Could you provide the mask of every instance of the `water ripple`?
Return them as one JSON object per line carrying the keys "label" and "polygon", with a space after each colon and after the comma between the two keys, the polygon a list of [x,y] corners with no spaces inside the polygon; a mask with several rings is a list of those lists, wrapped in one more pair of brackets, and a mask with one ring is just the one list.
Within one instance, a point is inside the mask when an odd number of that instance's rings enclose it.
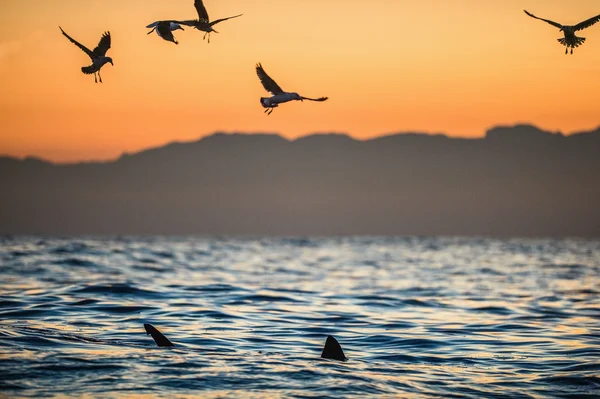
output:
{"label": "water ripple", "polygon": [[[110,397],[307,398],[362,398],[366,396],[421,398],[600,398],[600,290],[600,240],[501,240],[446,237],[259,238],[255,239],[135,237],[94,238],[4,237],[0,241],[0,327],[0,391],[10,397]],[[321,346],[330,333],[337,337],[350,361],[343,363],[320,359]],[[158,348],[145,333],[143,323],[153,323],[177,345],[172,348]]]}

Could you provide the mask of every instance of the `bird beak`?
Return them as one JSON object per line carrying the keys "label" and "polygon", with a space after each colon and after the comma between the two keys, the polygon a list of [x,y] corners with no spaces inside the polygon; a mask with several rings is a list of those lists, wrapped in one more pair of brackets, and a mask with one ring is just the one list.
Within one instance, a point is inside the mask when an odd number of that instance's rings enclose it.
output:
{"label": "bird beak", "polygon": [[184,31],[184,28],[180,26],[176,29],[179,29],[183,31]]}
{"label": "bird beak", "polygon": [[113,61],[110,61],[111,65],[114,66],[114,65]]}

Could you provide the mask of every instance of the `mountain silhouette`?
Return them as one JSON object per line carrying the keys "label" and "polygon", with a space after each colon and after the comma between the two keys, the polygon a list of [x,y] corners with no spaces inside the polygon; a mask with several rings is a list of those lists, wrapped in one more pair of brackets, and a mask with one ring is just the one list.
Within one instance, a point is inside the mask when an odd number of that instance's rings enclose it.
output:
{"label": "mountain silhouette", "polygon": [[600,236],[600,130],[565,135],[546,132],[528,124],[510,127],[494,127],[480,140],[414,133],[397,134],[361,141],[342,134],[317,134],[291,141],[274,134],[215,134],[194,142],[171,144],[133,154],[127,154],[114,161],[70,164],[56,164],[33,158],[19,159],[0,156],[0,178],[3,188],[0,198],[0,234],[154,234],[177,235],[470,235],[495,236]]}

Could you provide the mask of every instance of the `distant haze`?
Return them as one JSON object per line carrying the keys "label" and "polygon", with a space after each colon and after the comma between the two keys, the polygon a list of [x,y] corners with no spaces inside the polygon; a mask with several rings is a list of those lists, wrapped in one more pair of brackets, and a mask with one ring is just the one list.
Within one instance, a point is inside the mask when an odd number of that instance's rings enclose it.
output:
{"label": "distant haze", "polygon": [[0,179],[3,189],[0,198],[0,234],[17,234],[313,235],[475,235],[500,236],[600,236],[600,130],[566,136],[544,132],[532,126],[495,127],[482,139],[461,139],[419,134],[401,134],[360,141],[344,135],[314,135],[291,141],[277,135],[255,134],[216,134],[191,143],[177,143],[122,157],[114,162],[58,165],[36,159],[0,158]]}

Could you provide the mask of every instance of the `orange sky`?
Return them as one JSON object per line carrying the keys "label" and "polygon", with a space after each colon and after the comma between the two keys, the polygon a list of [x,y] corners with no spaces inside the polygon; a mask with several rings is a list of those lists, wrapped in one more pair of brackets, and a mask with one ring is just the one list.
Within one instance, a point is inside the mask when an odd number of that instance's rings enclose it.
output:
{"label": "orange sky", "polygon": [[[451,0],[371,0],[367,1],[313,0],[204,0],[212,19],[243,13],[243,17],[220,24],[209,45],[202,38],[203,34],[193,30],[177,31],[178,46],[147,34],[146,24],[162,18],[188,19],[196,16],[192,0],[1,0],[0,15],[0,153],[17,156],[34,155],[56,161],[104,159],[173,141],[192,140],[215,131],[278,132],[290,138],[316,132],[345,132],[360,139],[400,131],[444,132],[462,136],[481,136],[490,125],[529,122],[546,129],[568,132],[594,129],[600,122],[600,23],[582,32],[588,41],[571,56],[565,56],[558,29],[527,17],[521,9],[568,25],[600,13],[599,0]],[[315,97],[330,96],[326,103],[291,103],[283,105],[267,118],[257,100],[266,95],[253,70],[259,61],[284,89]],[[112,33],[114,67],[107,65],[102,70],[104,84],[94,84],[93,77],[79,71],[90,59],[60,34],[59,23],[72,37],[93,48],[105,29]]]}

